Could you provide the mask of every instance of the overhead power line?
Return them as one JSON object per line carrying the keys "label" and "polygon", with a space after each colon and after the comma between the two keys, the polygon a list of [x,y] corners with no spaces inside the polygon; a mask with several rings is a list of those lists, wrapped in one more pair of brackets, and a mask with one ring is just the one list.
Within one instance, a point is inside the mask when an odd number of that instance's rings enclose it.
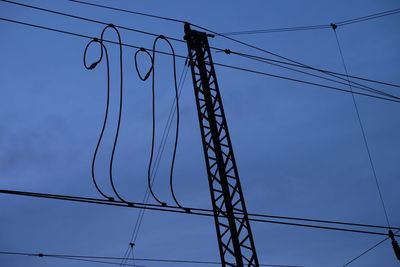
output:
{"label": "overhead power line", "polygon": [[375,19],[391,15],[395,14],[400,13],[400,8],[395,8],[397,9],[394,9],[386,11],[373,14],[356,18],[351,19],[335,23],[336,25],[341,26],[357,23],[373,19]]}
{"label": "overhead power line", "polygon": [[[346,75],[346,78],[341,77],[340,73],[338,77],[335,73],[317,69],[309,68],[306,69],[318,71],[324,74],[329,74],[329,76],[332,76],[341,80],[341,81],[319,75],[304,71],[289,67],[284,65],[288,65],[283,62],[279,63],[273,63],[273,61],[269,59],[265,58],[249,56],[245,55],[241,55],[236,53],[230,53],[228,50],[227,54],[235,54],[253,60],[271,65],[281,68],[300,73],[325,80],[343,85],[348,86],[349,83],[352,84],[352,88],[356,88],[365,91],[383,96],[395,99],[400,99],[400,97],[378,90],[357,82],[351,81]],[[302,66],[297,66],[297,67],[305,68]]]}
{"label": "overhead power line", "polygon": [[[240,56],[262,62],[262,61],[269,62],[277,63],[290,66],[312,70],[324,73],[337,75],[348,78],[347,77],[354,79],[388,86],[400,88],[400,84],[389,83],[384,81],[380,81],[363,77],[348,75],[344,73],[335,72],[328,70],[319,68],[315,68],[313,67],[300,64],[277,60],[265,57],[252,55],[251,54],[241,53],[227,49],[223,51],[227,54],[231,54]],[[354,83],[355,82],[351,81],[350,82],[354,84]]]}
{"label": "overhead power line", "polygon": [[[63,16],[88,22],[90,22],[102,25],[109,25],[108,23],[94,19],[89,18],[49,9],[7,0],[0,0],[7,3],[16,5],[57,15]],[[336,73],[331,71],[310,67],[303,64],[288,64],[288,62],[278,62],[274,60],[266,58],[260,58],[254,55],[247,54],[233,51],[228,49],[223,49],[215,47],[209,47],[218,52],[229,51],[229,54],[233,54],[247,57],[251,59],[261,59],[266,61],[270,61],[279,63],[286,64],[298,67],[305,67],[309,69],[318,71],[332,76],[333,74],[347,77],[346,74],[340,73]],[[154,33],[120,25],[114,25],[117,27],[124,30],[135,32],[156,37],[161,36]],[[400,87],[392,84],[373,80],[360,77],[348,76],[357,79],[379,83],[392,86]],[[186,43],[183,40],[169,36],[165,36],[167,39],[183,43]],[[154,17],[159,18],[158,16],[154,16],[147,14],[145,14]],[[95,4],[94,4],[94,6],[100,6]],[[353,83],[358,84],[352,81],[350,81]],[[103,8],[104,6],[99,5]],[[195,27],[200,27],[199,25]],[[81,3],[80,1],[77,2]],[[117,10],[120,11],[120,9]]]}
{"label": "overhead power line", "polygon": [[[234,39],[225,35],[226,34],[216,32],[204,27],[192,23],[188,23],[191,25],[198,28],[212,33],[218,36],[225,38],[229,40],[268,54],[272,55],[290,62],[295,63],[297,67],[301,67],[315,70],[320,71],[327,74],[333,74],[342,76],[346,78],[346,74],[340,73],[335,72],[312,67],[290,59],[264,49],[255,46],[239,40]],[[177,19],[167,17],[159,16],[147,13],[140,12],[124,9],[103,5],[86,2],[78,0],[69,0],[69,1],[85,5],[92,6],[104,9],[120,12],[148,17],[156,19],[160,19],[180,23],[185,23],[185,21]],[[371,79],[361,77],[353,76],[349,76],[350,78],[362,80],[391,86],[400,87],[400,85],[396,85],[389,83],[378,81]],[[233,53],[240,55],[244,55],[252,57],[256,57],[258,56],[237,52],[230,50]],[[227,51],[223,49],[217,47],[210,47],[210,48],[219,52]],[[309,26],[310,27],[320,27],[329,28],[332,26],[329,24],[325,25]],[[172,40],[176,40],[176,38],[166,37]],[[270,59],[262,58],[266,60],[275,61]],[[288,62],[279,62],[284,63],[288,64]],[[338,22],[343,23],[348,21]],[[397,12],[400,12],[399,8]],[[182,40],[177,39],[181,42]],[[392,11],[397,11],[397,9]],[[356,19],[361,19],[360,17]],[[377,13],[381,15],[381,13]]]}
{"label": "overhead power line", "polygon": [[[270,33],[291,32],[301,31],[316,30],[327,29],[331,28],[330,22],[327,24],[313,25],[305,26],[285,27],[281,28],[263,29],[254,30],[236,31],[227,32],[221,33],[227,36],[240,35],[245,35],[266,34]],[[338,26],[344,26],[356,23],[363,22],[368,20],[375,19],[400,13],[400,8],[391,10],[377,13],[365,16],[355,18],[343,21],[333,23]]]}
{"label": "overhead power line", "polygon": [[[115,265],[115,264],[119,265],[120,264],[114,261],[118,260],[124,259],[120,257],[106,256],[81,255],[63,254],[58,254],[38,253],[18,252],[4,251],[0,251],[0,255],[21,256],[43,257],[56,258],[71,260],[84,260],[92,262],[102,263]],[[178,264],[191,264],[214,265],[221,265],[221,262],[215,261],[198,260],[190,259],[179,259],[157,258],[151,258],[148,257],[144,258],[127,258],[128,261],[149,262],[173,263]],[[260,264],[260,266],[273,267],[304,267],[301,265],[264,264]],[[125,266],[131,266],[144,267],[140,265],[125,264]],[[103,261],[107,259],[109,261]]]}
{"label": "overhead power line", "polygon": [[[345,89],[326,85],[308,81],[301,80],[279,75],[259,71],[231,65],[219,63],[214,62],[214,65],[219,66],[226,68],[237,70],[260,75],[265,76],[277,78],[310,85],[316,86],[322,88],[343,92],[348,93],[352,93],[350,90]],[[36,28],[49,31],[66,34],[72,36],[88,39],[93,39],[93,37],[86,35],[63,30],[48,27],[24,22],[1,17],[0,16],[0,20],[13,23]],[[380,96],[371,94],[358,92],[354,91],[353,94],[362,95],[368,97],[399,103],[400,101],[395,99]],[[143,48],[138,46],[130,44],[122,43],[122,46],[132,48],[139,49]],[[154,51],[158,53],[172,56],[172,53],[165,52],[161,51]],[[108,40],[102,40],[105,42],[114,44],[119,45],[119,43],[114,41]],[[186,60],[186,56],[178,55],[177,53],[176,57]]]}
{"label": "overhead power line", "polygon": [[277,28],[265,29],[253,30],[239,31],[223,32],[222,34],[227,35],[225,36],[244,35],[250,35],[261,34],[272,33],[287,32],[300,31],[315,30],[319,30],[329,28],[331,26],[323,24],[325,25],[321,25],[301,26],[291,27]]}
{"label": "overhead power line", "polygon": [[180,23],[186,23],[184,22],[186,21],[173,18],[163,16],[159,16],[147,13],[142,12],[132,11],[124,9],[108,6],[97,4],[87,2],[76,0],[70,0],[68,1],[73,2],[90,6],[102,8],[115,11],[131,14],[138,15],[146,17],[158,19]]}
{"label": "overhead power line", "polygon": [[[24,196],[47,199],[55,199],[76,202],[88,203],[95,204],[113,206],[144,209],[150,210],[184,214],[213,217],[213,210],[188,207],[191,211],[185,211],[177,206],[164,206],[156,204],[148,204],[133,202],[127,204],[120,201],[113,201],[102,199],[84,197],[65,195],[50,194],[24,191],[8,190],[1,189],[0,194]],[[271,216],[263,214],[255,214],[249,213],[248,215],[250,221],[266,223],[277,224],[310,228],[348,232],[364,234],[387,236],[386,233],[356,229],[348,228],[343,228],[320,225],[313,224],[297,223],[266,219],[264,218],[277,218],[280,216]],[[364,225],[363,227],[387,229],[387,227],[382,226]],[[363,224],[357,224],[341,222],[342,225],[355,226],[360,226]],[[281,217],[285,220],[291,220],[290,217]],[[396,227],[391,227],[391,229],[399,230],[400,228]],[[307,221],[307,219],[302,218],[300,220]],[[292,218],[292,220],[299,220],[297,218]],[[225,216],[222,212],[220,216]],[[332,220],[331,224],[335,224]]]}
{"label": "overhead power line", "polygon": [[[45,12],[52,14],[63,16],[88,22],[99,24],[105,26],[109,25],[109,23],[102,21],[85,17],[71,14],[54,10],[49,9],[31,5],[7,0],[0,0],[0,1],[19,6],[28,8]],[[146,35],[156,37],[160,36],[160,34],[150,33],[152,32],[145,31],[130,27],[128,27],[121,25],[117,25],[115,24],[113,25],[121,29]],[[182,40],[177,38],[172,37],[168,37],[168,39],[179,42],[184,43],[186,43]]]}

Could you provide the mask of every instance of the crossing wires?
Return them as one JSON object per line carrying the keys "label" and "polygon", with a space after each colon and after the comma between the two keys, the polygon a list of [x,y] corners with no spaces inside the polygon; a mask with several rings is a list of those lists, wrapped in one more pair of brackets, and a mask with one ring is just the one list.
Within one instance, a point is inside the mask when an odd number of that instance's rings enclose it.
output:
{"label": "crossing wires", "polygon": [[[225,32],[221,34],[228,36],[241,35],[250,35],[263,34],[276,33],[289,32],[306,31],[319,30],[330,29],[331,27],[330,23],[326,24],[303,26],[289,27],[279,28],[263,29],[255,30],[237,31]],[[365,16],[350,19],[342,21],[337,22],[333,23],[338,26],[344,26],[352,24],[380,18],[400,13],[400,8],[396,8],[398,9],[394,9],[382,12],[372,14]]]}
{"label": "crossing wires", "polygon": [[[218,33],[197,25],[193,26],[212,32],[216,35],[258,50],[277,57],[285,61],[258,56],[229,49],[223,49],[215,47],[210,47],[217,52],[225,52],[226,54],[238,56],[264,63],[281,68],[286,69],[314,77],[344,85],[343,81],[348,81],[343,77],[348,77],[350,81],[354,88],[374,94],[378,94],[377,98],[386,100],[399,99],[398,97],[381,91],[359,83],[352,80],[350,78],[374,83],[382,85],[394,86],[400,88],[400,85],[354,76],[347,76],[344,74],[309,66],[299,62],[287,58],[271,52]],[[107,26],[109,24],[98,20],[66,13],[62,12],[21,3],[7,0],[0,0],[3,2],[16,5],[23,7],[66,17]],[[256,70],[253,70],[225,64],[215,63],[215,65],[251,73],[259,74],[282,79],[298,82],[305,82],[303,81],[279,75],[270,74]],[[159,36],[158,34],[120,25],[115,25],[120,29],[156,37]],[[314,71],[333,77],[333,79],[310,73],[308,71]],[[165,35],[166,39],[182,43],[185,41]],[[343,92],[347,92],[347,90],[339,89],[332,86],[326,87],[327,88]],[[159,19],[161,17],[139,12],[139,14]],[[320,86],[320,84],[308,81],[304,83],[315,86]],[[89,5],[109,9],[105,6],[94,4]],[[118,11],[131,13],[131,11],[118,9],[116,10]],[[132,47],[138,47],[127,44],[123,44],[123,46]],[[165,52],[157,51],[157,53],[173,55]],[[308,72],[295,69],[296,68],[304,68]],[[176,55],[177,58],[185,58],[184,56]],[[359,94],[360,92],[353,91],[353,93]],[[77,1],[81,4],[86,2]],[[138,12],[134,12],[132,14],[137,14]],[[49,27],[41,27],[45,29]],[[110,43],[116,43],[111,41]]]}

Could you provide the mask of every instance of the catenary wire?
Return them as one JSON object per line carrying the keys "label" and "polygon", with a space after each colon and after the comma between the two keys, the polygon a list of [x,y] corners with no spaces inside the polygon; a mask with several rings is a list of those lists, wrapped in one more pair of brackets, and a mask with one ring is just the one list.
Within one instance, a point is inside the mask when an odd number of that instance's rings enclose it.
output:
{"label": "catenary wire", "polygon": [[[282,76],[245,68],[219,63],[214,62],[214,65],[226,68],[242,71],[255,74],[277,78],[285,80],[290,80],[296,82],[312,85],[319,87],[325,88],[347,93],[351,93],[351,91],[344,89],[306,81],[301,80],[297,79],[293,79],[289,77]],[[14,20],[1,17],[0,16],[0,20],[13,23],[32,27],[54,32],[56,32],[87,39],[94,39],[87,35],[80,34],[63,30],[56,29],[34,24]],[[400,102],[394,99],[382,97],[378,96],[354,91],[354,94],[362,95],[368,97],[394,102]],[[122,46],[138,49],[142,48],[131,44],[126,44],[122,43]],[[110,40],[102,40],[105,42],[119,45],[118,43]],[[167,55],[171,55],[171,53],[160,51],[156,51],[157,53]],[[176,55],[177,58],[186,59],[186,57],[181,55]]]}
{"label": "catenary wire", "polygon": [[[276,57],[291,63],[294,63],[302,66],[306,68],[311,68],[316,70],[316,68],[314,68],[308,65],[281,55],[256,46],[249,43],[244,42],[234,38],[227,36],[224,35],[201,26],[193,24],[190,24],[198,28],[212,33],[216,35],[231,41],[242,45],[256,50]],[[337,78],[337,75],[335,75],[330,72],[322,72],[328,75]],[[355,92],[351,92],[352,94]],[[349,75],[345,76],[348,77],[348,76]]]}
{"label": "catenary wire", "polygon": [[[133,11],[125,9],[117,8],[112,7],[103,5],[95,4],[77,0],[69,0],[72,2],[101,8],[121,12],[149,17],[158,19],[162,19],[176,22],[181,23],[185,23],[185,21],[171,18],[158,16],[146,13]],[[228,37],[223,34],[212,31],[208,29],[195,24],[190,24],[198,28],[211,32],[216,35],[226,38],[230,40],[255,49],[259,51],[273,55],[292,62],[292,63],[297,62],[287,58],[281,56],[277,54],[267,51],[266,50]],[[337,73],[332,71],[324,70],[316,68],[298,62],[298,67],[305,67],[309,69],[317,70],[327,74],[333,74],[342,76],[347,77],[345,73]],[[389,83],[383,82],[361,77],[353,76],[348,77],[352,78],[372,82],[383,84],[391,86],[400,87],[400,85],[397,85]],[[214,47],[209,47],[212,49],[221,52],[225,50],[220,48]],[[168,39],[181,42],[183,41],[172,37],[168,37]],[[325,28],[329,28],[332,26],[328,25],[316,25],[319,27],[324,26]],[[245,53],[235,52],[238,54],[246,55]],[[249,56],[255,57],[257,56],[246,54]],[[158,34],[150,33],[154,36]],[[337,25],[344,22],[338,22]],[[284,62],[287,64],[289,62]],[[393,11],[397,11],[397,9]]]}
{"label": "catenary wire", "polygon": [[[22,256],[43,257],[61,258],[68,259],[78,259],[101,260],[118,260],[123,259],[119,257],[101,256],[78,255],[64,254],[56,254],[38,253],[18,252],[4,251],[0,251],[1,256],[2,255]],[[146,262],[160,262],[167,263],[190,264],[195,264],[216,265],[220,265],[221,263],[217,261],[196,260],[186,259],[176,259],[150,258],[136,258],[135,261]],[[271,264],[260,264],[260,266],[275,267],[305,267],[301,265],[293,265]],[[129,266],[141,266],[139,265],[126,265]],[[130,257],[129,260],[134,261]]]}
{"label": "catenary wire", "polygon": [[290,32],[297,31],[318,30],[325,29],[331,27],[328,25],[323,25],[300,26],[293,27],[275,28],[267,29],[251,30],[237,31],[225,32],[221,33],[227,36],[240,35],[251,35],[258,34],[271,33]]}
{"label": "catenary wire", "polygon": [[132,11],[120,8],[117,8],[103,5],[86,2],[77,0],[70,0],[68,1],[73,2],[90,6],[92,6],[107,9],[116,11],[121,12],[138,15],[148,17],[155,18],[163,20],[181,23],[184,23],[185,21],[177,19],[167,17],[159,16],[141,12]]}
{"label": "catenary wire", "polygon": [[[388,215],[384,200],[382,194],[380,186],[378,180],[374,164],[372,158],[371,153],[367,139],[364,127],[361,118],[359,110],[356,99],[353,93],[352,96],[353,103],[362,134],[363,139],[364,143],[368,156],[371,169],[373,173],[374,178],[379,195],[380,200],[384,213],[387,224],[390,230],[390,224]],[[346,74],[347,73],[348,73],[343,54],[336,29],[335,26],[332,26],[335,36],[336,40],[342,63]],[[353,90],[351,85],[349,81],[349,87],[352,92]]]}
{"label": "catenary wire", "polygon": [[[278,63],[274,63],[268,60],[261,59],[257,57],[248,56],[246,55],[242,55],[243,57],[260,62],[275,66],[285,69],[300,73],[332,82],[348,86],[349,81],[350,82],[355,84],[351,87],[363,90],[380,95],[396,99],[400,99],[400,97],[381,91],[362,84],[352,81],[349,80],[338,76],[337,78],[341,80],[346,81],[346,82],[347,83],[336,80],[318,75],[311,73],[292,68],[284,66],[282,63],[282,65]],[[229,50],[227,53],[230,54]]]}
{"label": "catenary wire", "polygon": [[[400,88],[399,84],[390,83],[382,81],[375,80],[362,77],[354,76],[350,75],[346,76],[346,74],[342,73],[335,72],[324,69],[311,67],[312,66],[306,66],[299,64],[288,62],[283,61],[270,58],[263,57],[239,52],[233,51],[229,49],[225,49],[225,50],[220,52],[224,52],[227,54],[232,54],[251,59],[258,61],[262,61],[271,62],[282,64],[295,67],[309,69],[315,71],[317,71],[323,73],[333,74],[347,78],[348,77],[354,79],[388,86]],[[354,84],[358,84],[353,81],[350,81]]]}
{"label": "catenary wire", "polygon": [[400,101],[396,99],[378,96],[354,91],[352,92],[349,90],[332,86],[326,85],[321,84],[313,82],[297,79],[285,76],[278,75],[260,71],[245,68],[241,67],[235,66],[219,63],[214,63],[214,66],[215,65],[231,69],[233,69],[260,75],[265,76],[277,78],[290,81],[306,84],[333,90],[341,92],[350,93],[369,97],[388,101],[393,102],[400,103]]}
{"label": "catenary wire", "polygon": [[[105,22],[98,20],[76,15],[71,14],[54,10],[26,4],[13,1],[5,0],[0,0],[0,1],[24,7],[49,13],[80,20],[84,21],[98,24],[106,26],[110,24],[110,23]],[[147,35],[155,37],[159,36],[159,34],[152,33],[147,31],[140,30],[135,28],[123,26],[124,25],[119,25],[113,24],[120,29]],[[186,43],[182,40],[177,38],[171,37],[167,38],[177,42]]]}
{"label": "catenary wire", "polygon": [[400,13],[400,8],[395,8],[397,9],[394,9],[382,12],[369,15],[356,18],[338,22],[336,23],[335,24],[339,26],[343,26],[351,24],[365,21],[391,15],[395,14]]}
{"label": "catenary wire", "polygon": [[[142,208],[150,210],[170,211],[175,212],[182,213],[186,213],[179,209],[177,210],[175,209],[180,207],[168,206],[164,209],[160,209],[161,206],[157,204],[137,203],[133,203],[132,205],[127,205],[123,202],[112,201],[108,201],[103,199],[99,199],[93,198],[62,195],[47,194],[41,193],[23,191],[9,190],[0,189],[0,193],[5,194],[27,196],[42,198],[53,199],[68,200],[78,202],[83,202],[97,204],[102,204],[106,205],[127,207]],[[322,220],[295,217],[281,216],[262,214],[248,213],[249,216],[253,217],[270,218],[288,220],[302,221],[311,222],[315,222],[329,224],[337,224],[351,226],[357,226],[370,228],[389,229],[387,226],[375,225],[367,224],[351,223],[342,221]],[[201,213],[207,213],[203,215],[209,216],[208,213],[212,213],[212,210],[200,208],[193,208],[193,207],[189,210],[194,211]],[[391,227],[391,229],[400,230],[400,227]],[[244,214],[239,212],[234,213],[237,214]]]}
{"label": "catenary wire", "polygon": [[[273,52],[267,50],[248,43],[224,35],[208,29],[197,25],[192,25],[206,31],[210,31],[212,33],[224,38],[245,46],[270,55],[274,56],[283,60],[286,60],[287,62],[296,64],[301,66],[305,68],[316,70],[325,74],[333,77],[338,78],[338,75],[336,75],[331,72],[325,72],[316,68],[312,67],[308,65],[292,59],[285,57]],[[350,92],[353,93],[355,92]]]}
{"label": "catenary wire", "polygon": [[[239,35],[262,34],[268,33],[291,32],[296,31],[313,30],[329,29],[331,24],[321,24],[319,25],[299,26],[293,27],[289,27],[270,29],[248,30],[243,31],[239,31],[225,32],[221,34],[228,35]],[[400,13],[400,8],[390,10],[369,15],[361,17],[351,19],[334,23],[339,26],[343,26],[351,24],[365,21],[395,14]]]}
{"label": "catenary wire", "polygon": [[[47,257],[45,258],[59,259],[75,261],[76,261],[105,264],[112,265],[119,265],[118,263],[104,260],[113,260],[113,257],[108,257],[86,256],[74,255],[54,254],[34,253],[20,252],[0,251],[0,255],[21,256],[37,257],[42,258]],[[145,267],[147,266],[140,265],[130,264],[126,266],[141,267]]]}
{"label": "catenary wire", "polygon": [[97,142],[95,150],[93,155],[92,160],[91,170],[92,180],[97,191],[104,197],[110,200],[113,200],[113,198],[105,194],[99,187],[96,181],[95,172],[95,164],[97,156],[98,150],[100,146],[104,133],[107,124],[109,108],[110,90],[110,79],[109,60],[107,48],[97,39],[92,39],[86,46],[84,51],[83,62],[86,69],[89,70],[95,69],[97,65],[102,59],[102,53],[100,54],[100,58],[96,61],[90,65],[86,65],[86,56],[88,49],[92,43],[97,43],[100,45],[100,49],[104,50],[105,54],[106,61],[107,79],[107,87],[106,106],[105,111],[102,128]]}
{"label": "catenary wire", "polygon": [[[190,212],[185,211],[177,207],[167,207],[155,204],[134,203],[136,202],[127,204],[123,202],[92,198],[65,195],[49,194],[33,192],[0,189],[0,193],[3,194],[14,195],[48,199],[54,199],[74,202],[78,202],[120,207],[137,208],[144,208],[150,210],[168,212],[201,216],[212,217],[214,216],[213,211],[206,209],[190,208]],[[348,232],[363,234],[386,236],[388,234],[382,232],[370,231],[355,229],[334,227],[299,223],[294,223],[283,221],[271,220],[254,218],[249,215],[249,220],[255,222],[275,224],[291,226],[329,230]],[[226,216],[222,212],[219,216]],[[391,227],[391,229],[400,229],[400,228]],[[394,236],[398,237],[400,236],[396,235]]]}
{"label": "catenary wire", "polygon": [[[50,258],[61,259],[66,260],[79,261],[84,262],[97,263],[111,265],[119,265],[119,263],[115,262],[105,261],[89,259],[79,258],[73,257],[55,256],[47,256]],[[145,267],[147,266],[141,265],[132,264],[128,264],[125,266],[140,267]]]}

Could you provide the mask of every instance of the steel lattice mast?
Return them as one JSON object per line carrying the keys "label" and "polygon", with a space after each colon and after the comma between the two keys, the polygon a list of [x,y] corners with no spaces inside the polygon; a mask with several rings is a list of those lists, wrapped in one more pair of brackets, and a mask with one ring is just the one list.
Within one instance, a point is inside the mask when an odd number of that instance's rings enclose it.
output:
{"label": "steel lattice mast", "polygon": [[243,195],[228,129],[210,50],[207,33],[191,30],[189,24],[185,24],[185,38],[187,42],[196,102],[207,171],[220,254],[222,266],[259,266],[258,260]]}

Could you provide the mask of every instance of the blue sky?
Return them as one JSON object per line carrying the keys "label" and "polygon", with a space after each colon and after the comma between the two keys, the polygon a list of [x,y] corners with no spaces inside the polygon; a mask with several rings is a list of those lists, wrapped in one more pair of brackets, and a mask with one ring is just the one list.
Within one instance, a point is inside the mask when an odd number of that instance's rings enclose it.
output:
{"label": "blue sky", "polygon": [[[358,222],[385,225],[384,215],[350,94],[341,93],[298,83],[217,67],[217,74],[246,202],[249,212]],[[106,79],[104,62],[92,71],[84,70],[82,59],[87,40],[4,22],[0,22],[1,89],[0,94],[0,188],[7,189],[99,197],[91,181],[91,160],[101,126],[106,94]],[[138,210],[0,195],[0,250],[9,251],[122,256],[129,241],[134,223],[138,214]],[[397,8],[398,1],[284,1],[215,2],[211,1],[95,1],[99,3],[185,20],[221,32],[325,24]],[[260,223],[251,223],[259,259],[261,263],[313,266],[340,266],[383,238],[382,237]],[[146,176],[151,140],[151,82],[140,82],[135,72],[133,57],[135,50],[124,48],[124,109],[121,133],[115,160],[115,183],[121,194],[127,199],[141,201],[147,185]],[[135,247],[135,257],[219,260],[214,223],[210,218],[147,211]],[[399,14],[337,28],[349,74],[400,84],[399,73],[400,18]],[[392,225],[400,226],[399,163],[400,104],[357,96],[357,101],[389,216]],[[186,206],[211,207],[191,79],[188,74],[181,96],[181,132],[175,169],[175,184],[177,196]],[[313,66],[344,73],[333,30],[320,30],[241,36],[236,38]],[[59,0],[55,1],[29,1],[35,5],[178,38],[183,38],[183,25],[99,9]],[[0,16],[99,37],[103,26],[65,18],[0,2]],[[99,184],[110,195],[111,189],[107,179],[108,163],[117,116],[118,66],[118,47],[109,44],[112,86],[110,124],[105,134],[97,166]],[[171,59],[161,55],[157,64],[157,110],[158,134],[164,126],[173,98]],[[41,258],[0,256],[1,266],[95,266],[95,264]],[[388,241],[349,266],[395,266],[399,265]],[[304,77],[278,68],[222,53],[212,53],[215,61],[298,78]],[[154,189],[162,200],[172,203],[168,185],[169,165],[173,139],[171,134],[161,163]],[[122,42],[150,48],[154,38],[121,30]],[[210,45],[265,56],[258,52],[217,37],[210,40]],[[187,49],[184,44],[173,43],[178,54],[186,55]],[[378,89],[397,94],[399,89],[374,85]],[[174,265],[137,262],[146,266],[170,266]],[[177,72],[181,73],[184,61],[177,59]],[[88,56],[93,60],[97,51],[91,50]],[[107,32],[106,37],[115,40],[115,35]],[[159,49],[169,51],[163,43]]]}

